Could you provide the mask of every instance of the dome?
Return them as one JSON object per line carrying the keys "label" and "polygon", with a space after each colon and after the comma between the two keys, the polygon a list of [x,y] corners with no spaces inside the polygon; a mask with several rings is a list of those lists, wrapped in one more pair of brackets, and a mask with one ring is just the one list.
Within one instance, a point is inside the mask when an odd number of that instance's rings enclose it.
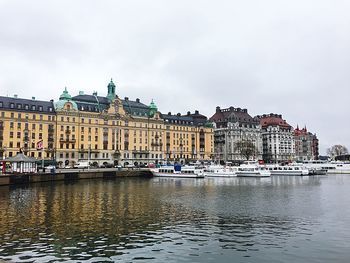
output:
{"label": "dome", "polygon": [[66,87],[65,89],[61,95],[58,101],[54,103],[55,110],[61,110],[65,109],[66,102],[68,104],[66,108],[67,109],[71,109],[78,110],[78,107],[76,102],[72,100],[72,98],[70,94],[68,92]]}
{"label": "dome", "polygon": [[149,117],[153,117],[156,113],[158,110],[158,109],[154,102],[153,103],[153,98],[149,106]]}
{"label": "dome", "polygon": [[69,94],[66,87],[65,88],[65,89],[61,95],[59,99],[62,100],[67,100],[72,99],[71,95]]}
{"label": "dome", "polygon": [[152,110],[157,111],[158,109],[156,105],[153,100],[152,100],[149,106],[150,110]]}

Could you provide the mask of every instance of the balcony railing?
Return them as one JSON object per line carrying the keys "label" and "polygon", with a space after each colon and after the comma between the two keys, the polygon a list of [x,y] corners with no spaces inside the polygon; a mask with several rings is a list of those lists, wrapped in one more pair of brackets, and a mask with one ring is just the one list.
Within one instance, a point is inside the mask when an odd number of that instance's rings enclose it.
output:
{"label": "balcony railing", "polygon": [[76,139],[66,138],[60,138],[59,142],[60,141],[62,143],[75,143],[76,141]]}

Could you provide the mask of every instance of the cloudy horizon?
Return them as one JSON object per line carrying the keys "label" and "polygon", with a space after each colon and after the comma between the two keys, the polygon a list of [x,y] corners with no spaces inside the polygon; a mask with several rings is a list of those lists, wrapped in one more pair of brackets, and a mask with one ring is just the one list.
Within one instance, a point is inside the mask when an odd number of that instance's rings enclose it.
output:
{"label": "cloudy horizon", "polygon": [[350,65],[350,17],[348,13],[350,2],[339,0],[280,1],[276,0],[219,1],[162,1],[158,0],[142,1],[34,1],[0,1],[0,71],[0,95],[27,98],[34,96],[39,100],[57,100],[66,86],[73,97],[81,90],[88,94],[96,91],[103,96],[107,94],[107,85],[112,77],[116,87],[118,97],[140,98],[141,102],[148,104],[153,99],[161,112],[183,113],[197,110],[210,118],[215,112],[216,106],[246,108],[251,116],[273,113],[280,114],[292,126],[307,127],[310,132],[317,134],[320,142],[320,154],[326,154],[326,149],[337,143],[350,147],[347,131],[350,127],[347,121],[350,76],[347,71]]}

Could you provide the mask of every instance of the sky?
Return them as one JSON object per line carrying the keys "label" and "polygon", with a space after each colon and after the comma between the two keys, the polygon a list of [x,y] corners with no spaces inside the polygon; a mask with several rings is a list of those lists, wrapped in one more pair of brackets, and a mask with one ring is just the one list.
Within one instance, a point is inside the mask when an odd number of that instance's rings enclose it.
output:
{"label": "sky", "polygon": [[320,142],[320,154],[325,154],[327,148],[335,144],[341,144],[350,148],[349,134],[350,126],[349,116],[350,80],[350,0],[256,0],[232,1],[180,0],[173,1],[159,0],[98,1],[84,0],[44,0],[32,1],[0,0],[0,95],[27,98],[34,96],[39,100],[58,100],[65,86],[73,97],[83,90],[87,94],[97,91],[99,95],[106,95],[108,82],[113,78],[118,96],[122,98],[127,97],[132,100],[139,99],[147,105],[153,99],[161,112],[183,113],[197,110],[210,118],[215,112],[216,105],[222,108],[235,107],[246,108],[251,116],[273,113],[280,114],[292,126],[306,127],[311,132],[317,134]]}

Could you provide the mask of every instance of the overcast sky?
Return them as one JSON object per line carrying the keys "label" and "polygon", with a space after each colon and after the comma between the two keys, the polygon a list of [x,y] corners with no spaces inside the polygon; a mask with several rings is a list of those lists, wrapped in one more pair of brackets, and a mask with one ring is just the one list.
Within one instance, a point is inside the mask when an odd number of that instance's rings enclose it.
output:
{"label": "overcast sky", "polygon": [[350,0],[292,0],[196,1],[184,0],[168,1],[164,0],[82,1],[30,1],[0,0],[0,94],[6,96],[16,94],[22,98],[36,97],[41,100],[57,99],[66,85],[71,95],[77,95],[80,89],[89,94],[96,90],[99,95],[106,95],[109,80],[113,77],[118,97],[140,98],[147,105],[153,98],[161,112],[184,113],[197,110],[209,117],[214,114],[216,105],[225,108],[230,106],[247,108],[251,116],[267,113],[279,113],[294,127],[305,126],[319,137],[321,154],[333,144],[342,144],[350,148],[349,136],[350,124],[349,117],[350,105]]}

